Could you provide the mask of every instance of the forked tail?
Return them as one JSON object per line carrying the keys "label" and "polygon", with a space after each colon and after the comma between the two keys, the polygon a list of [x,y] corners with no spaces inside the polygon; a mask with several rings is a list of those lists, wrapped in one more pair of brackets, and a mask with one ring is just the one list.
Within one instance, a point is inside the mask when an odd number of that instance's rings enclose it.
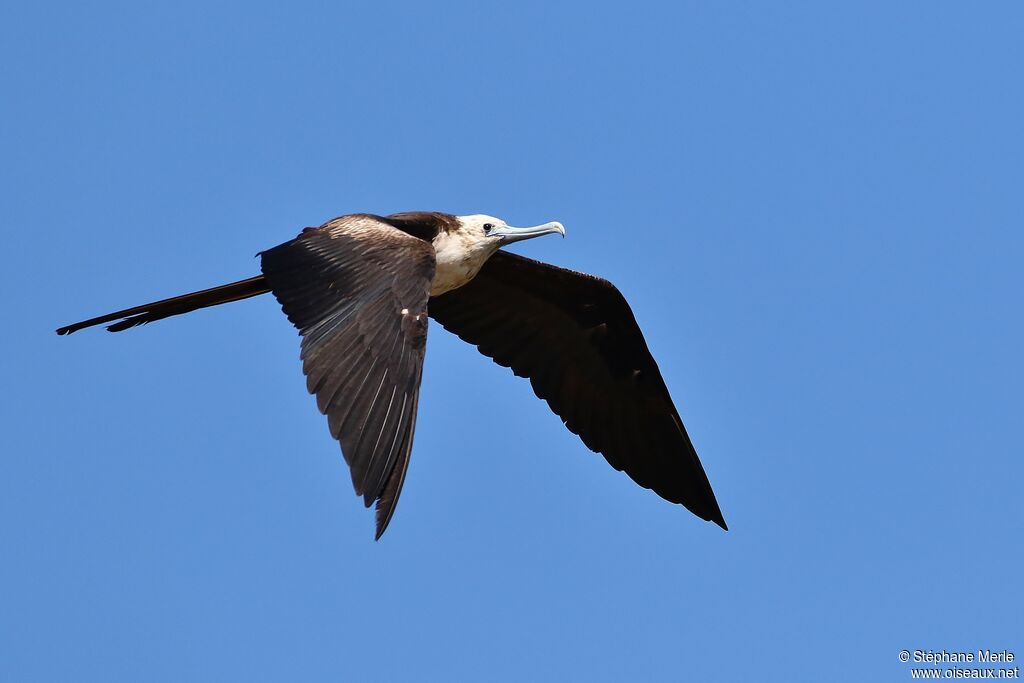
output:
{"label": "forked tail", "polygon": [[57,335],[66,335],[81,329],[114,321],[118,321],[106,328],[112,332],[122,331],[132,327],[203,308],[241,300],[269,292],[263,274],[248,279],[123,310],[56,329]]}

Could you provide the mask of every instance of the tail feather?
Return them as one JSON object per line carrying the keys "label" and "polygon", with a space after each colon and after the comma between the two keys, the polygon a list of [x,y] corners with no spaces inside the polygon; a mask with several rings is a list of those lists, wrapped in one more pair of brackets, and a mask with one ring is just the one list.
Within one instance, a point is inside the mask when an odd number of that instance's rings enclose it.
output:
{"label": "tail feather", "polygon": [[112,332],[122,331],[136,326],[203,308],[240,300],[270,292],[263,275],[259,275],[248,279],[131,308],[76,323],[56,330],[58,335],[66,335],[82,329],[114,321],[118,321],[106,328]]}

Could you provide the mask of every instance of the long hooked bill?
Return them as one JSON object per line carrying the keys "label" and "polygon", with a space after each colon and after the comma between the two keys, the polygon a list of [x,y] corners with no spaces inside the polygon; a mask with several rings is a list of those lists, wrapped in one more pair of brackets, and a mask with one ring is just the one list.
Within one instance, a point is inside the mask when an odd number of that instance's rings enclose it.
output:
{"label": "long hooked bill", "polygon": [[557,222],[550,222],[540,225],[531,227],[519,228],[508,226],[502,226],[496,227],[491,231],[490,236],[500,237],[503,244],[507,244],[544,235],[557,233],[565,237],[565,230],[561,223]]}

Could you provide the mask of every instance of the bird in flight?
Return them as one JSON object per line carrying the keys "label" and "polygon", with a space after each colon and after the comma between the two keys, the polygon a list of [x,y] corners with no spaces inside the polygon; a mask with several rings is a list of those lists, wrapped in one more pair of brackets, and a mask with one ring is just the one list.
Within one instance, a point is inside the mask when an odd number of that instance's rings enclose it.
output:
{"label": "bird in flight", "polygon": [[355,490],[368,507],[376,502],[376,539],[387,529],[402,489],[411,453],[429,317],[495,361],[530,381],[535,392],[586,445],[641,486],[707,520],[728,529],[710,484],[627,301],[609,281],[498,250],[507,244],[548,234],[566,234],[560,222],[519,229],[488,215],[457,216],[434,212],[408,212],[384,216],[352,213],[302,231],[296,238],[260,253],[262,274],[248,279],[111,313],[57,329],[59,336],[104,323],[114,332],[203,308],[272,292],[302,337],[300,355],[308,387],[349,465]]}

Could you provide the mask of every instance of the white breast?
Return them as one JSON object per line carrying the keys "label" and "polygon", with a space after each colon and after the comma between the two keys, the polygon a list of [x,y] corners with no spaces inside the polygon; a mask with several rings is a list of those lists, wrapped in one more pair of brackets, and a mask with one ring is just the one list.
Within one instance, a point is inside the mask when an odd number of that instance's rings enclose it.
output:
{"label": "white breast", "polygon": [[462,286],[476,276],[480,269],[494,250],[482,245],[461,231],[441,232],[433,242],[436,261],[436,268],[430,294],[435,296]]}

